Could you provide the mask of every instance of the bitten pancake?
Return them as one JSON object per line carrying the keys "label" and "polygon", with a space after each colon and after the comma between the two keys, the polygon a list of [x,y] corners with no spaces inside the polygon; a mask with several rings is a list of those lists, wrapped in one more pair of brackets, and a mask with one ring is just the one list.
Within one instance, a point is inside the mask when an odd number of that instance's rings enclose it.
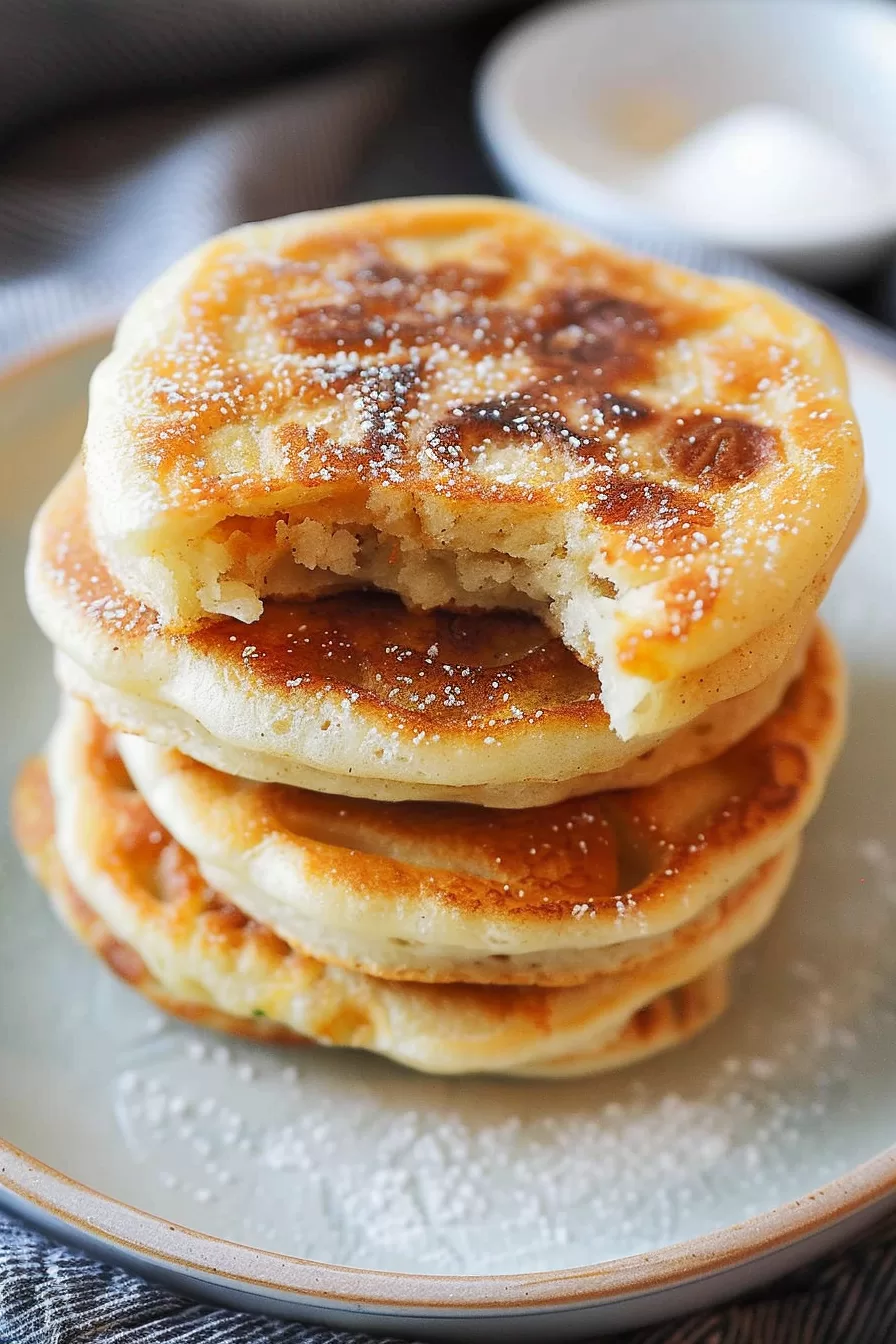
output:
{"label": "bitten pancake", "polygon": [[542,1064],[568,1069],[572,1057],[592,1056],[618,1039],[637,1012],[662,995],[700,977],[757,934],[773,913],[794,863],[796,845],[770,860],[725,900],[726,915],[707,936],[634,973],[595,977],[584,986],[562,990],[394,984],[326,965],[290,950],[275,934],[249,920],[206,885],[189,855],[167,835],[133,788],[106,735],[87,718],[62,772],[54,764],[52,790],[39,762],[23,770],[15,802],[15,825],[19,843],[37,872],[66,900],[59,888],[64,870],[76,891],[122,948],[118,969],[143,986],[156,981],[169,999],[202,1005],[231,1017],[262,1019],[324,1043],[364,1047],[421,1070],[439,1073],[537,1071]]}
{"label": "bitten pancake", "polygon": [[[621,740],[611,729],[599,699],[599,681],[531,616],[517,613],[409,614],[394,597],[375,593],[339,595],[307,603],[272,602],[252,627],[223,617],[187,635],[170,633],[110,577],[92,545],[83,516],[83,478],[76,467],[45,504],[36,521],[28,565],[29,601],[42,628],[65,656],[58,663],[64,686],[90,699],[106,722],[175,747],[230,773],[345,795],[390,799],[450,800],[511,807],[537,806],[600,788],[642,785],[711,756],[742,736],[773,709],[800,663],[808,628],[824,584],[792,618],[718,666],[681,681],[677,712],[690,726],[673,737]],[[754,689],[735,694],[745,682]]]}
{"label": "bitten pancake", "polygon": [[[433,804],[385,804],[343,799],[235,778],[136,737],[119,736],[117,748],[138,790],[161,822],[194,857],[207,882],[241,910],[308,954],[388,978],[438,982],[577,984],[597,972],[620,971],[667,954],[677,937],[705,937],[722,897],[800,832],[820,799],[843,732],[844,671],[829,636],[818,630],[804,670],[771,718],[723,755],[648,788],[603,794],[546,808],[501,811]],[[64,771],[73,739],[88,731],[91,710],[74,702],[63,707],[49,756]]]}
{"label": "bitten pancake", "polygon": [[115,575],[169,624],[189,629],[211,612],[255,622],[266,599],[367,584],[397,592],[411,607],[516,607],[537,613],[586,664],[601,670],[601,696],[615,730],[626,738],[668,729],[667,682],[712,665],[788,614],[834,553],[858,505],[862,487],[862,447],[837,346],[821,324],[768,291],[629,256],[518,204],[498,200],[447,198],[383,203],[241,227],[210,242],[177,264],[134,303],[92,382],[85,450],[91,520],[100,548]]}

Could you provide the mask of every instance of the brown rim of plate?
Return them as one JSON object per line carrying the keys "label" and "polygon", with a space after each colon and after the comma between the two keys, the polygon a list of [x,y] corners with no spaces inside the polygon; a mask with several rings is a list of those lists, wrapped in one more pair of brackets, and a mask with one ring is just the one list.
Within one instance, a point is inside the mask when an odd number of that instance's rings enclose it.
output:
{"label": "brown rim of plate", "polygon": [[[896,1144],[813,1192],[730,1227],[658,1250],[570,1270],[483,1276],[433,1276],[331,1265],[251,1247],[187,1229],[92,1190],[0,1139],[0,1190],[117,1252],[139,1257],[155,1268],[214,1277],[247,1292],[295,1294],[344,1308],[440,1309],[468,1315],[483,1310],[585,1306],[646,1295],[733,1269],[822,1232],[896,1192]],[[0,371],[2,386],[104,338],[112,330],[99,324],[84,335],[55,343]],[[880,368],[891,366],[872,351],[871,360]]]}

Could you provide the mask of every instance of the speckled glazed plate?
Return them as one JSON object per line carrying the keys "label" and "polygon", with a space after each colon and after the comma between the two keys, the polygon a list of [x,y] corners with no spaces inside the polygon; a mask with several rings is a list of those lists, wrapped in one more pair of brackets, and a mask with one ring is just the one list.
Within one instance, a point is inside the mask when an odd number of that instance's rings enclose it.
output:
{"label": "speckled glazed plate", "polygon": [[[735,1006],[720,1023],[686,1049],[612,1077],[556,1084],[422,1078],[371,1057],[321,1049],[277,1050],[234,1044],[159,1017],[91,960],[57,925],[5,837],[0,927],[0,1195],[3,1203],[58,1235],[198,1296],[307,1319],[424,1339],[572,1339],[661,1319],[736,1294],[813,1256],[872,1222],[896,1194],[896,970],[896,551],[896,368],[856,350],[852,357],[855,393],[867,439],[871,493],[870,518],[826,605],[853,667],[852,722],[848,745],[810,834],[797,879],[770,931],[740,962]],[[8,792],[19,759],[40,745],[55,711],[49,651],[27,616],[20,579],[27,527],[37,505],[77,448],[85,412],[87,378],[107,342],[99,338],[49,354],[0,382],[4,789]]]}

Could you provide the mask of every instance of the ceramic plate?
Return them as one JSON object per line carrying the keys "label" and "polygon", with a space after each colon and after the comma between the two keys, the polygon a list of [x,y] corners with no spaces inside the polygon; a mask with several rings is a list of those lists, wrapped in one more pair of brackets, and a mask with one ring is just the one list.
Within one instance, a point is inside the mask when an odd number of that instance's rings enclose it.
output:
{"label": "ceramic plate", "polygon": [[[770,931],[740,961],[735,1005],[720,1023],[686,1049],[612,1077],[563,1083],[426,1079],[365,1055],[318,1049],[265,1049],[233,1043],[162,1018],[100,968],[57,925],[5,837],[0,932],[0,1194],[5,1203],[68,1238],[198,1295],[328,1322],[431,1339],[486,1338],[512,1315],[514,1339],[567,1337],[640,1324],[731,1295],[812,1256],[875,1218],[896,1192],[896,1156],[889,1152],[896,1112],[896,628],[892,592],[896,538],[896,368],[856,350],[851,369],[869,454],[871,515],[827,602],[827,615],[846,646],[852,670],[852,723],[847,747],[810,834],[796,881]],[[49,650],[26,613],[20,575],[28,525],[36,506],[77,449],[85,412],[87,377],[107,344],[99,338],[49,354],[0,383],[3,684],[4,789],[8,791],[19,759],[40,746],[55,712]]]}

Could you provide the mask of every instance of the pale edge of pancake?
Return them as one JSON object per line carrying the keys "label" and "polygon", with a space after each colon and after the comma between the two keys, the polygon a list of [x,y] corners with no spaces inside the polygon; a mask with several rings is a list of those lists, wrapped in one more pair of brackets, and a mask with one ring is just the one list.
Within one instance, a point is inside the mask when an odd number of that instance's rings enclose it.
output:
{"label": "pale edge of pancake", "polygon": [[174,999],[203,1000],[215,1011],[242,1018],[258,1016],[321,1042],[366,1048],[423,1071],[439,1073],[502,1072],[535,1068],[598,1051],[618,1038],[634,1015],[655,999],[703,975],[760,932],[776,908],[797,858],[796,843],[765,865],[741,894],[728,919],[703,943],[664,963],[633,975],[600,977],[580,988],[559,990],[411,986],[386,982],[326,966],[290,952],[267,931],[247,924],[237,931],[219,911],[199,905],[173,910],[145,887],[128,867],[127,854],[114,848],[124,822],[114,797],[103,798],[74,752],[66,780],[53,781],[65,868],[57,859],[45,776],[38,765],[25,770],[16,798],[16,828],[20,846],[43,881],[57,889],[63,872],[71,871],[76,892]]}
{"label": "pale edge of pancake", "polygon": [[[775,714],[730,753],[648,788],[522,813],[473,812],[441,824],[439,811],[419,813],[394,804],[360,803],[251,783],[213,770],[136,737],[119,736],[118,748],[136,786],[165,826],[194,857],[209,884],[296,949],[323,960],[394,980],[571,986],[594,975],[649,959],[687,929],[704,931],[718,914],[715,904],[802,830],[819,801],[844,734],[845,672],[834,643],[820,626],[805,669]],[[619,890],[613,835],[620,837],[628,863],[643,865],[636,886]],[[70,737],[90,710],[64,701],[56,734]],[[542,881],[526,856],[536,852],[549,875]]]}

